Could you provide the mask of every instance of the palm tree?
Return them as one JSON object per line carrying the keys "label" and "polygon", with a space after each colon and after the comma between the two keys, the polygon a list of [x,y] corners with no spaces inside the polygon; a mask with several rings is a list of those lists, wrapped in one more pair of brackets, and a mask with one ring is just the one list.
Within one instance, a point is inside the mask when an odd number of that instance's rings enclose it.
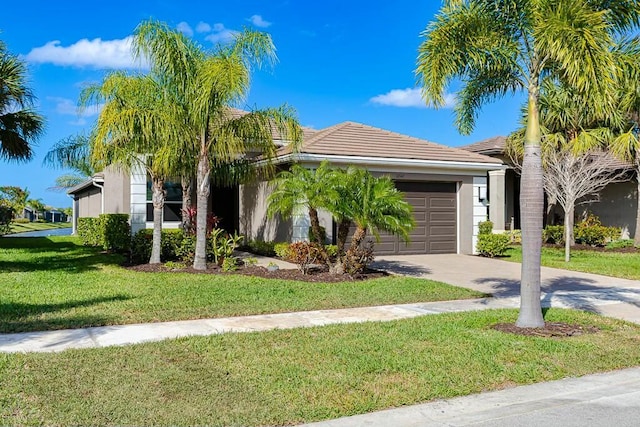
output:
{"label": "palm tree", "polygon": [[328,161],[323,161],[316,169],[312,170],[297,164],[293,165],[290,170],[280,172],[272,184],[274,189],[267,199],[268,207],[267,213],[271,218],[278,212],[285,220],[304,209],[308,211],[311,227],[311,232],[317,242],[322,243],[322,233],[318,215],[318,209],[325,208],[333,204],[333,200],[337,199],[334,183],[334,172],[330,167]]}
{"label": "palm tree", "polygon": [[457,95],[456,124],[461,133],[469,134],[473,129],[478,112],[483,104],[509,93],[527,92],[527,118],[520,193],[523,255],[521,285],[521,307],[516,325],[522,327],[540,327],[544,325],[540,297],[540,265],[543,212],[543,179],[540,142],[539,95],[542,78],[552,75],[586,98],[604,100],[591,106],[600,114],[614,107],[615,97],[612,91],[616,82],[616,65],[611,51],[615,33],[622,33],[638,26],[640,19],[640,5],[636,2],[617,0],[447,0],[435,19],[422,34],[425,39],[419,47],[417,71],[424,99],[428,104],[438,107],[444,105],[444,92],[452,79],[459,78],[463,85]]}
{"label": "palm tree", "polygon": [[179,149],[173,142],[178,140],[180,133],[180,124],[175,120],[176,116],[173,104],[168,101],[166,90],[153,75],[130,75],[120,72],[114,72],[107,75],[101,84],[90,86],[84,89],[81,95],[81,105],[104,104],[93,131],[92,158],[95,164],[113,165],[124,170],[141,167],[150,176],[152,185],[152,199],[154,211],[154,221],[152,249],[149,263],[160,263],[162,219],[166,191],[164,187],[165,180],[174,172],[172,160],[180,156]]}
{"label": "palm tree", "polygon": [[196,177],[197,209],[196,247],[193,265],[195,269],[206,269],[206,226],[212,169],[244,158],[248,152],[262,152],[263,164],[267,164],[275,157],[276,147],[273,141],[274,131],[283,139],[297,146],[301,137],[301,131],[292,109],[288,107],[265,109],[241,115],[231,108],[244,100],[249,89],[252,66],[275,62],[275,49],[270,36],[264,33],[248,30],[238,33],[230,44],[217,46],[213,52],[205,52],[201,46],[181,33],[170,29],[166,24],[155,21],[147,21],[140,24],[135,32],[133,46],[137,56],[146,58],[151,65],[151,69],[171,89],[170,94],[178,108],[176,112],[187,129],[180,142],[182,155],[187,155],[197,159]]}
{"label": "palm tree", "polygon": [[91,149],[90,138],[85,135],[77,134],[63,139],[59,141],[48,151],[43,160],[43,165],[59,168],[67,169],[71,169],[74,173],[62,175],[56,178],[56,186],[49,188],[55,191],[63,191],[73,187],[85,181],[96,173],[96,169],[91,162]]}
{"label": "palm tree", "polygon": [[405,242],[409,242],[409,233],[414,226],[414,220],[411,205],[404,200],[403,193],[397,190],[392,180],[388,176],[374,177],[369,171],[351,166],[345,173],[346,184],[343,188],[347,190],[342,196],[344,201],[340,208],[344,217],[350,218],[356,228],[352,237],[348,252],[355,253],[370,231],[379,240],[379,231],[385,231],[400,236]]}
{"label": "palm tree", "polygon": [[40,214],[44,212],[46,210],[46,206],[40,197],[39,199],[31,199],[27,200],[27,204],[34,210],[36,218],[36,220],[39,219]]}
{"label": "palm tree", "polygon": [[44,118],[33,110],[35,98],[31,90],[26,83],[26,64],[16,56],[8,52],[5,44],[0,40],[0,159],[22,161],[31,159],[33,153],[31,145],[44,132]]}

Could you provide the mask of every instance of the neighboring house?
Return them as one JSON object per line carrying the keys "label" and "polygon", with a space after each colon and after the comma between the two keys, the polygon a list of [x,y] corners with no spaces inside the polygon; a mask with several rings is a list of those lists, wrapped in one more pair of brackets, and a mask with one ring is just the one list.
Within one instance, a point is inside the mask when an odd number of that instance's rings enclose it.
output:
{"label": "neighboring house", "polygon": [[[346,122],[322,130],[304,129],[304,142],[299,151],[294,153],[288,146],[282,146],[275,161],[279,168],[285,168],[295,161],[312,169],[325,159],[335,166],[344,167],[355,165],[392,178],[414,209],[416,228],[412,231],[410,244],[406,245],[393,236],[383,235],[376,247],[376,254],[474,253],[478,222],[487,220],[487,174],[495,170],[502,171],[506,168],[501,160],[353,122]],[[272,189],[269,181],[227,188],[212,188],[210,203],[214,213],[223,219],[222,227],[230,231],[236,230],[251,239],[285,241],[305,240],[308,235],[309,219],[305,212],[286,222],[279,218],[269,219],[266,215],[266,200]],[[74,225],[78,217],[114,212],[130,213],[132,231],[152,227],[151,193],[146,174],[134,172],[127,176],[115,171],[106,172],[68,191],[74,198]],[[173,191],[168,191],[169,207],[165,209],[164,218],[166,227],[177,227],[179,223],[180,186]],[[328,241],[334,241],[335,225],[327,212],[320,212],[321,224],[326,228]]]}
{"label": "neighboring house", "polygon": [[[496,136],[476,143],[461,147],[463,150],[495,158],[510,166],[506,169],[488,172],[489,202],[489,218],[494,224],[494,231],[498,231],[520,228],[520,205],[519,201],[520,177],[513,168],[513,164],[505,153],[506,137],[502,136]],[[610,160],[612,169],[629,170],[629,180],[608,185],[600,194],[599,201],[587,204],[577,205],[575,213],[578,219],[584,216],[588,212],[598,216],[604,225],[620,227],[622,231],[622,237],[627,238],[635,234],[637,200],[637,189],[636,178],[631,165],[612,158]],[[563,213],[561,207],[556,207],[544,221],[554,223],[563,222]]]}
{"label": "neighboring house", "polygon": [[32,208],[28,206],[27,206],[23,208],[23,210],[22,215],[19,217],[26,219],[27,219],[32,222],[36,220],[37,220],[37,212]]}
{"label": "neighboring house", "polygon": [[54,209],[52,210],[48,210],[44,212],[44,219],[48,222],[53,222],[51,223],[60,222],[67,222],[67,215],[59,210]]}

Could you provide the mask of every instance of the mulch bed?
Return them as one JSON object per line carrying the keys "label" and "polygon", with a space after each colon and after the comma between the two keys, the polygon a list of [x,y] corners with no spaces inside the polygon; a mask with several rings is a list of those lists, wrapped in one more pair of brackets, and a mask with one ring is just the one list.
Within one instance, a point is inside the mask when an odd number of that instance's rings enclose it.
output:
{"label": "mulch bed", "polygon": [[562,338],[577,336],[590,333],[595,333],[600,332],[598,328],[591,326],[574,325],[558,322],[545,322],[545,328],[521,328],[512,323],[503,323],[494,325],[492,328],[502,332],[526,336]]}
{"label": "mulch bed", "polygon": [[389,274],[383,271],[368,269],[364,273],[353,276],[346,274],[338,275],[329,273],[326,268],[312,268],[310,272],[306,275],[296,269],[279,269],[275,271],[268,271],[265,267],[253,266],[246,267],[240,266],[236,271],[226,272],[222,271],[219,267],[213,264],[208,264],[207,270],[196,270],[191,267],[169,269],[163,264],[143,264],[125,267],[130,270],[144,272],[177,272],[199,274],[216,274],[220,275],[237,274],[264,278],[293,280],[306,282],[331,283],[350,281],[357,281],[368,280],[387,276]]}

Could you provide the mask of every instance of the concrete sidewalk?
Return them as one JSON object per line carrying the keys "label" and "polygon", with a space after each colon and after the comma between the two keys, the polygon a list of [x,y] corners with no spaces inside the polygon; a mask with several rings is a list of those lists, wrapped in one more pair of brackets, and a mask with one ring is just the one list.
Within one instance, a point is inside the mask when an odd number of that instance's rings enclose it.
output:
{"label": "concrete sidewalk", "polygon": [[411,318],[426,315],[450,312],[470,311],[497,308],[516,308],[519,303],[517,298],[485,298],[479,299],[407,304],[287,313],[167,322],[108,326],[79,329],[7,334],[0,334],[0,352],[8,353],[21,352],[56,352],[74,348],[92,348],[132,344],[189,336],[202,336],[233,332],[249,332],[319,326],[342,323],[355,323],[371,321],[386,321]]}
{"label": "concrete sidewalk", "polygon": [[306,425],[316,427],[384,427],[477,426],[506,427],[515,426],[526,427],[559,425],[565,427],[630,427],[638,425],[640,417],[640,367],[623,370],[524,386],[427,403],[320,422]]}

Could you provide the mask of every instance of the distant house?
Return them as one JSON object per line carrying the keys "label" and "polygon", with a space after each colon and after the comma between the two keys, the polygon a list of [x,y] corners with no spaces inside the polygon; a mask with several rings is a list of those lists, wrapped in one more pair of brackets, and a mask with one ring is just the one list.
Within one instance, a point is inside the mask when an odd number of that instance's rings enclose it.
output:
{"label": "distant house", "polygon": [[25,206],[22,213],[21,218],[27,219],[32,222],[36,220],[37,218],[37,212],[32,208],[28,206]]}
{"label": "distant house", "polygon": [[64,213],[58,210],[52,209],[54,210],[48,210],[44,211],[44,217],[45,221],[54,223],[57,222],[67,222],[68,220],[67,215]]}
{"label": "distant house", "polygon": [[[496,171],[504,172],[506,167],[501,160],[476,153],[446,146],[354,122],[345,122],[322,130],[304,129],[304,141],[299,151],[295,152],[281,140],[276,162],[279,168],[287,168],[293,161],[313,169],[323,160],[329,160],[332,165],[343,167],[354,165],[370,170],[373,174],[390,176],[413,207],[416,225],[411,234],[411,243],[406,245],[393,236],[383,235],[376,247],[376,254],[474,253],[478,222],[487,220],[487,174]],[[251,239],[285,241],[305,240],[308,236],[309,218],[303,213],[288,221],[279,218],[269,219],[266,215],[266,200],[272,189],[270,182],[258,182],[229,188],[212,188],[210,199],[211,210],[223,220],[221,226],[229,231],[238,231]],[[150,183],[144,171],[135,171],[125,175],[110,168],[68,191],[74,198],[74,229],[78,217],[96,216],[100,213],[129,213],[133,232],[145,228],[152,228],[153,214]],[[164,227],[177,227],[180,223],[181,187],[170,182],[167,186],[167,203],[163,215]],[[321,211],[320,219],[327,232],[328,242],[335,241],[335,225],[330,214]]]}
{"label": "distant house", "polygon": [[[503,162],[510,167],[505,169],[488,172],[489,202],[489,218],[493,223],[496,231],[520,228],[520,205],[519,201],[520,177],[513,167],[512,162],[505,153],[506,137],[502,136],[497,136],[459,148],[467,151],[492,157]],[[604,225],[620,227],[624,238],[634,235],[636,224],[637,196],[637,178],[630,164],[611,158],[611,169],[629,170],[629,181],[610,184],[602,191],[598,202],[576,206],[576,216],[579,218],[590,212],[598,216]],[[544,221],[549,222],[562,222],[563,214],[560,207],[556,207]]]}

